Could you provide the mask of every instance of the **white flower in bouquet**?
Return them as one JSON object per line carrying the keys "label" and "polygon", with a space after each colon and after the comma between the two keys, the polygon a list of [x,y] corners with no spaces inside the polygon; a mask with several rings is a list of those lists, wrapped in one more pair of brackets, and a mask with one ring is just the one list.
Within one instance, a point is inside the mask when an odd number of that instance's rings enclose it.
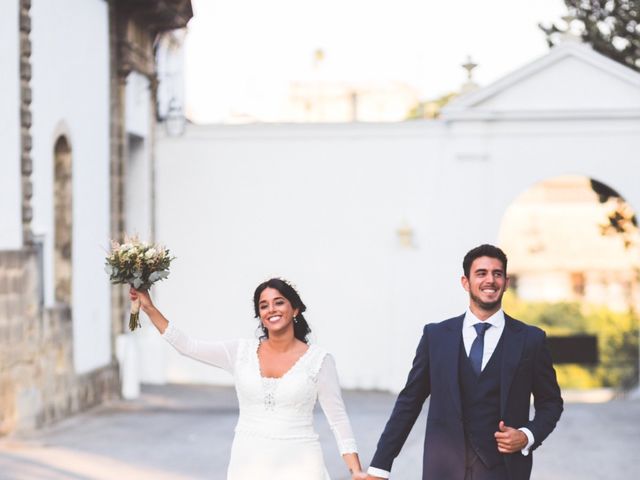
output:
{"label": "white flower in bouquet", "polygon": [[[111,250],[105,260],[105,269],[109,276],[112,284],[127,284],[138,290],[148,290],[155,282],[168,278],[170,262],[176,257],[171,257],[168,249],[161,246],[139,241],[137,237],[126,237],[123,245],[115,241],[111,241]],[[139,319],[140,300],[135,300],[131,306],[129,326],[131,331],[140,326]]]}

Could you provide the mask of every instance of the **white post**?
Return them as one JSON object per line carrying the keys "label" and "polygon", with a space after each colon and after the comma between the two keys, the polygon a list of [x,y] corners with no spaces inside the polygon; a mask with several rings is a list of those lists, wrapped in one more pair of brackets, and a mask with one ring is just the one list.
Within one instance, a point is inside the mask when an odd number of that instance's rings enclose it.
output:
{"label": "white post", "polygon": [[[139,360],[137,341],[137,335],[133,332],[129,332],[118,335],[116,342],[116,356],[120,366],[121,388],[122,397],[128,400],[135,399],[140,396],[140,383]],[[128,324],[128,313],[127,315],[126,324]]]}

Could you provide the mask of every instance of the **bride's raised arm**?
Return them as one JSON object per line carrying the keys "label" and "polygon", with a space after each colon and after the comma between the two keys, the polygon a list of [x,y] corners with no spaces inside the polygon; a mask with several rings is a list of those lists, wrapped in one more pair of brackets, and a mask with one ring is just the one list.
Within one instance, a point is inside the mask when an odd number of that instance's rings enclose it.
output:
{"label": "bride's raised arm", "polygon": [[181,354],[202,362],[221,368],[232,373],[234,368],[238,342],[237,340],[225,341],[203,341],[192,339],[168,321],[160,311],[154,305],[148,291],[140,291],[130,288],[130,300],[140,299],[141,308],[164,338]]}

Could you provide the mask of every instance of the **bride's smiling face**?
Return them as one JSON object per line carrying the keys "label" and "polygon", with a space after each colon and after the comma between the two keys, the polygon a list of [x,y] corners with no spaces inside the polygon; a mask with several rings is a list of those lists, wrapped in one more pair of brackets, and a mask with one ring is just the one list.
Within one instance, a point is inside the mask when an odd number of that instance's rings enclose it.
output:
{"label": "bride's smiling face", "polygon": [[265,328],[271,333],[280,332],[293,327],[293,318],[298,314],[298,310],[293,308],[291,304],[277,289],[271,288],[265,288],[260,295],[258,306],[260,319]]}

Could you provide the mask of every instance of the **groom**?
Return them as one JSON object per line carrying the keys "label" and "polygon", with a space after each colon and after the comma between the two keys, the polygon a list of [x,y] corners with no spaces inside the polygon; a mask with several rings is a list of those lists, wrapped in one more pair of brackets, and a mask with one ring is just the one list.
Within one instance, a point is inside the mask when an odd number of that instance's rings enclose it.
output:
{"label": "groom", "polygon": [[[423,457],[422,480],[528,480],[532,466],[532,453],[553,430],[563,410],[563,403],[544,332],[510,317],[502,311],[501,301],[508,284],[506,256],[502,250],[492,245],[482,245],[468,252],[463,261],[462,287],[469,293],[469,307],[463,315],[425,326],[406,384],[397,399],[394,408],[380,439],[368,473],[369,479],[388,478],[395,458],[399,453],[427,397],[431,396],[428,414]],[[534,399],[535,416],[529,420],[531,394]]]}

